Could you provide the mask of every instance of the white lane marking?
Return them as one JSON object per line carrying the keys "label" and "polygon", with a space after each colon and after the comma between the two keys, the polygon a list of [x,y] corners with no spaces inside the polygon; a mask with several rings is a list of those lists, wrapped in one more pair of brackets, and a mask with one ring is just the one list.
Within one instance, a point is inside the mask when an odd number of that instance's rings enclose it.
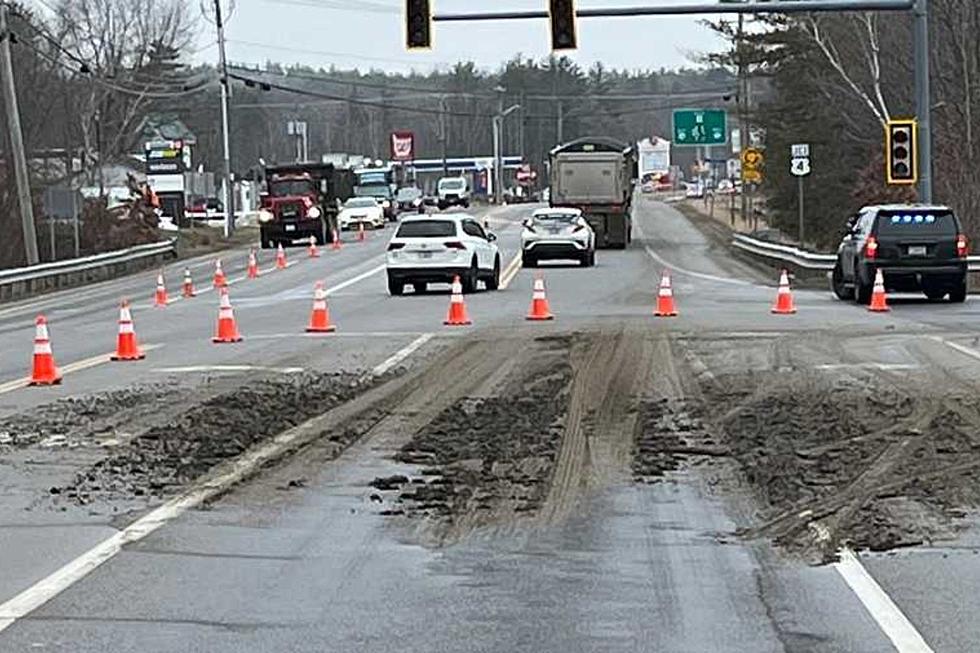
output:
{"label": "white lane marking", "polygon": [[667,269],[670,273],[677,273],[714,282],[742,286],[756,286],[756,284],[738,279],[727,278],[699,272],[691,271],[673,264],[660,257],[650,246],[645,246],[644,248],[648,255]]}
{"label": "white lane marking", "polygon": [[930,336],[930,338],[947,346],[963,354],[978,360],[980,360],[980,351],[971,348],[949,340],[947,340],[939,336]]}
{"label": "white lane marking", "polygon": [[332,295],[346,288],[386,270],[386,264],[381,264],[371,269],[352,278],[337,284],[329,288],[325,291],[328,296]]}
{"label": "white lane marking", "polygon": [[[111,362],[114,353],[108,353],[81,360],[59,367],[60,372],[65,375],[81,371]],[[0,384],[0,394],[5,394],[20,389],[28,387],[31,377],[27,376],[21,378],[1,383]],[[145,353],[163,346],[162,344],[151,344],[147,345],[140,345]]]}
{"label": "white lane marking", "polygon": [[867,362],[865,363],[843,364],[823,364],[814,366],[814,369],[827,371],[832,370],[857,369],[871,369],[885,371],[895,371],[919,369],[921,367],[916,364],[896,364]]}
{"label": "white lane marking", "polygon": [[933,649],[927,644],[921,635],[879,584],[874,579],[850,549],[842,549],[839,553],[840,560],[833,566],[862,603],[899,653],[933,653]]}
{"label": "white lane marking", "polygon": [[262,371],[279,373],[284,374],[296,374],[304,372],[304,368],[300,367],[272,367],[248,365],[208,365],[203,366],[174,367],[156,368],[153,372],[166,373],[208,373]]}
{"label": "white lane marking", "polygon": [[255,335],[249,335],[247,339],[250,341],[255,340],[270,340],[304,338],[323,339],[346,338],[389,338],[411,336],[415,336],[425,333],[408,331],[402,332],[349,332],[338,331],[327,333],[310,333],[304,332],[263,334]]}
{"label": "white lane marking", "polygon": [[[648,255],[663,266],[672,272],[676,272],[684,275],[719,283],[743,286],[756,286],[757,284],[740,280],[692,271],[672,264],[664,259],[655,252],[649,245],[645,245],[644,248]],[[644,233],[639,224],[638,221],[634,221],[634,228],[638,237],[643,238],[645,237]]]}
{"label": "white lane marking", "polygon": [[[90,549],[22,592],[0,605],[0,633],[60,594],[119,553],[125,545],[140,541],[188,511],[221,494],[250,476],[269,462],[278,458],[293,448],[294,444],[309,436],[304,428],[308,421],[276,436],[261,446],[249,450],[219,468],[223,471],[201,481],[191,488]],[[402,361],[431,339],[435,334],[427,332],[377,366],[366,376],[383,374]]]}
{"label": "white lane marking", "polygon": [[371,374],[375,376],[379,376],[387,372],[403,361],[409,356],[432,339],[436,335],[433,333],[425,333],[417,338],[371,370]]}

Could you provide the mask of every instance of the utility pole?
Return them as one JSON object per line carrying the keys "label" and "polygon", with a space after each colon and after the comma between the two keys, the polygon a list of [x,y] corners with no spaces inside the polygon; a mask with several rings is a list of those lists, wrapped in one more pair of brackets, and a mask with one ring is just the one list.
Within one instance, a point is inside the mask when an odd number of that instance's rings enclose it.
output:
{"label": "utility pole", "polygon": [[448,136],[447,131],[447,96],[444,94],[440,96],[440,119],[439,128],[441,148],[443,176],[448,176],[447,153],[447,140]]}
{"label": "utility pole", "polygon": [[919,174],[918,197],[919,201],[926,204],[931,204],[933,200],[931,116],[932,105],[931,98],[930,77],[928,0],[917,0],[913,10],[914,26],[915,88],[919,138],[918,149],[918,162]]}
{"label": "utility pole", "polygon": [[495,204],[500,205],[502,203],[503,163],[501,149],[502,149],[501,136],[504,106],[504,95],[505,89],[499,86],[495,89],[498,94],[498,103],[497,112],[493,119],[494,175],[493,179]]}
{"label": "utility pole", "polygon": [[4,2],[0,7],[0,37],[3,41],[0,45],[0,67],[2,67],[4,101],[7,111],[7,124],[17,190],[19,208],[21,217],[26,259],[28,265],[35,265],[39,263],[32,199],[15,85],[10,48],[10,33],[8,29],[8,6]]}
{"label": "utility pole", "polygon": [[229,133],[229,98],[230,94],[225,45],[224,29],[221,10],[220,0],[214,0],[215,21],[217,32],[219,55],[219,61],[221,72],[221,101],[223,148],[224,205],[226,215],[224,233],[226,239],[233,234],[235,217],[231,172],[230,140]]}
{"label": "utility pole", "polygon": [[[750,136],[748,126],[748,92],[747,69],[744,54],[744,15],[739,13],[736,46],[737,82],[737,108],[739,124],[739,132],[740,150],[738,154],[740,161],[743,152],[750,147]],[[743,224],[747,224],[748,216],[748,199],[749,188],[743,181],[740,199],[740,213]]]}
{"label": "utility pole", "polygon": [[563,123],[564,119],[563,106],[563,102],[559,99],[556,104],[557,114],[557,145],[560,145],[564,143],[564,127]]}

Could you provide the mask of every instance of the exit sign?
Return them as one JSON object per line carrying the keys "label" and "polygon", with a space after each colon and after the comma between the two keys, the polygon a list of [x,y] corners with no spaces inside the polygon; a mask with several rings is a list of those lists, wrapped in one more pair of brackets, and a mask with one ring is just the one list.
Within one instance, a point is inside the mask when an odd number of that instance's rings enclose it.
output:
{"label": "exit sign", "polygon": [[690,146],[723,145],[727,142],[727,114],[725,110],[709,109],[682,109],[673,111],[673,146]]}

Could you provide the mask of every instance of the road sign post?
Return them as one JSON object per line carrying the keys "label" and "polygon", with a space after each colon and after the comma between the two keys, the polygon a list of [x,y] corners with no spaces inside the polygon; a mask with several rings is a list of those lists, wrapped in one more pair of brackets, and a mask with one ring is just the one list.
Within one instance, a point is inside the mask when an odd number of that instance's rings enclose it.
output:
{"label": "road sign post", "polygon": [[809,144],[793,144],[791,147],[791,166],[790,170],[791,174],[797,177],[798,185],[798,241],[801,247],[804,245],[805,223],[804,184],[804,178],[811,173],[810,154]]}

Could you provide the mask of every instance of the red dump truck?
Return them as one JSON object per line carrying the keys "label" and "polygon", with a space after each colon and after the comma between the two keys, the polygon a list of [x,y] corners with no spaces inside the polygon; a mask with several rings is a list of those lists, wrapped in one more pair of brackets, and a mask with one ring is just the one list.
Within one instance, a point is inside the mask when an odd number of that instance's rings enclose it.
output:
{"label": "red dump truck", "polygon": [[332,163],[297,163],[265,167],[264,172],[266,186],[262,198],[259,218],[262,248],[270,248],[279,244],[288,245],[297,240],[308,242],[311,235],[321,244],[331,242],[340,204],[353,195],[353,173],[348,169],[335,167]]}

